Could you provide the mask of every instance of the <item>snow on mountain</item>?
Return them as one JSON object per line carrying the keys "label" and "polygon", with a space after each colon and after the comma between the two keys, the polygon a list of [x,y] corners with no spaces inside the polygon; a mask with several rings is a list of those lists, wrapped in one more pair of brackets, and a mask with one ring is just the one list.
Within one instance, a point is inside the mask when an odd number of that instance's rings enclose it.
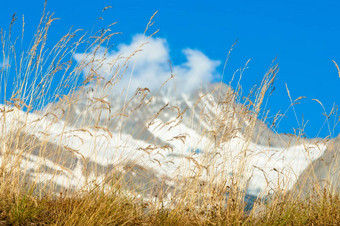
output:
{"label": "snow on mountain", "polygon": [[[177,185],[173,183],[183,178],[196,176],[202,181],[206,180],[212,183],[224,181],[231,183],[232,177],[239,176],[248,193],[254,195],[264,195],[278,189],[292,189],[302,174],[310,165],[324,154],[328,144],[317,140],[310,140],[274,133],[262,122],[253,118],[250,113],[246,113],[244,106],[236,103],[231,89],[226,84],[210,84],[191,93],[173,97],[162,91],[152,95],[148,89],[139,89],[135,96],[129,97],[95,87],[82,88],[73,94],[72,98],[65,98],[56,103],[51,103],[42,112],[27,113],[13,107],[1,106],[1,110],[6,117],[1,118],[1,138],[3,144],[12,134],[20,134],[20,139],[16,140],[14,135],[11,143],[12,157],[6,156],[6,148],[2,149],[1,162],[7,162],[8,168],[18,160],[14,156],[20,156],[20,168],[24,171],[23,177],[25,181],[36,183],[40,186],[48,186],[64,189],[74,190],[88,188],[104,182],[116,174],[123,173],[128,186],[133,191],[145,189],[151,194],[162,186],[169,192]],[[253,134],[245,133],[254,121]]]}

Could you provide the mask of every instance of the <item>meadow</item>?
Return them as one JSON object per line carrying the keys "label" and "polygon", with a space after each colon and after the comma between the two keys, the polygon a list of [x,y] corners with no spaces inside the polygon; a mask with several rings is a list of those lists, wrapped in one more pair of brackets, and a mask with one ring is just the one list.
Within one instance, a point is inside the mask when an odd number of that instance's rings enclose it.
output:
{"label": "meadow", "polygon": [[[175,99],[167,98],[168,86],[179,74],[174,74],[169,63],[171,73],[158,90],[141,87],[131,91],[130,86],[133,79],[134,56],[139,54],[152,38],[157,35],[157,31],[151,31],[155,15],[151,17],[139,46],[129,54],[112,59],[107,57],[114,44],[112,39],[120,33],[114,31],[114,23],[94,33],[71,29],[53,46],[48,42],[49,32],[55,19],[51,13],[44,12],[35,34],[27,49],[23,44],[25,27],[13,16],[8,32],[1,29],[2,57],[4,63],[0,69],[1,79],[0,91],[2,102],[1,106],[0,223],[4,225],[284,225],[337,225],[340,221],[339,170],[339,156],[338,139],[307,139],[302,136],[303,127],[294,135],[279,135],[267,128],[266,102],[279,69],[275,60],[259,84],[250,93],[245,95],[236,76],[228,84],[218,83],[200,88],[191,98],[182,95]],[[304,150],[306,161],[301,165],[286,166],[289,162],[268,169],[252,166],[266,156],[280,151],[285,152],[297,159],[302,158],[297,152]],[[247,192],[255,182],[262,183],[258,196],[248,196]],[[18,37],[13,37],[13,31],[19,27],[23,33]],[[273,123],[279,123],[284,114],[275,116]],[[79,61],[74,61],[74,55],[83,52]],[[299,101],[302,97],[291,101],[291,109]],[[109,71],[110,76],[103,76],[103,71]],[[231,50],[227,55],[226,66],[230,56]],[[184,107],[182,98],[186,98]]]}

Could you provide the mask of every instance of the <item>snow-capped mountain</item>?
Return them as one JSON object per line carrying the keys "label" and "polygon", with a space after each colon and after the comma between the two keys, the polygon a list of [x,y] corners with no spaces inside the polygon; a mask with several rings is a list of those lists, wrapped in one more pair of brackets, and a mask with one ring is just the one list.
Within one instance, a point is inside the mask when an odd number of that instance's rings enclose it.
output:
{"label": "snow-capped mountain", "polygon": [[[250,195],[265,195],[273,190],[281,189],[288,190],[298,186],[306,190],[309,186],[302,186],[301,177],[311,172],[309,168],[318,164],[324,156],[328,157],[330,152],[338,152],[337,139],[330,144],[317,139],[309,140],[272,132],[266,124],[257,119],[255,113],[235,101],[235,91],[225,84],[209,84],[191,93],[179,95],[171,95],[171,90],[167,89],[152,93],[146,88],[137,90],[134,96],[117,93],[111,88],[90,86],[80,89],[56,103],[51,103],[42,111],[31,113],[24,112],[14,107],[1,106],[1,110],[7,116],[2,118],[2,142],[10,144],[11,155],[6,154],[9,147],[2,149],[1,162],[9,166],[20,160],[20,168],[24,169],[22,175],[25,181],[59,190],[66,189],[70,190],[85,189],[103,183],[121,174],[130,193],[142,191],[148,194],[158,194],[161,189],[166,195],[183,185],[178,182],[193,177],[212,183],[219,183],[224,180],[229,185],[236,176],[240,179],[238,186],[243,186]],[[322,178],[327,167],[333,164],[326,162],[320,172],[313,168]],[[339,174],[339,167],[335,173]],[[330,179],[336,180],[336,176]]]}

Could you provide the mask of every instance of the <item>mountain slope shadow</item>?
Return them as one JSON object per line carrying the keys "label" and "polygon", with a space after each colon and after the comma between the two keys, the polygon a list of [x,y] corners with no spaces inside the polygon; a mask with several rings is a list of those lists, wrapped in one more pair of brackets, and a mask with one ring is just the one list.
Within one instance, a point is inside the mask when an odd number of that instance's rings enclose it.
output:
{"label": "mountain slope shadow", "polygon": [[304,197],[309,196],[313,192],[323,191],[321,190],[328,189],[332,192],[340,192],[340,139],[340,135],[331,141],[327,148],[322,156],[312,162],[303,172],[299,177],[297,182],[292,190],[293,194],[299,194]]}

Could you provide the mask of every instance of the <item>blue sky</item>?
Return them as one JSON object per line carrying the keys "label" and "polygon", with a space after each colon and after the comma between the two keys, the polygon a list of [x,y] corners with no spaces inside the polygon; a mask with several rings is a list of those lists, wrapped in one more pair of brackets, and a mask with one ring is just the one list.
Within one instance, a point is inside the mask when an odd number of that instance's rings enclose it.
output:
{"label": "blue sky", "polygon": [[[293,99],[303,96],[308,97],[295,106],[296,114],[301,124],[303,114],[304,122],[308,121],[305,130],[308,137],[325,136],[330,135],[326,125],[320,130],[325,120],[322,107],[314,99],[321,100],[328,114],[334,104],[340,104],[340,96],[337,91],[340,87],[340,79],[332,60],[340,62],[340,16],[338,12],[340,8],[340,1],[227,1],[152,1],[112,0],[80,1],[50,0],[47,4],[48,11],[55,12],[55,16],[62,19],[54,23],[49,38],[51,43],[55,43],[71,27],[91,30],[96,21],[99,28],[118,20],[115,30],[123,33],[115,39],[117,43],[130,43],[132,38],[138,33],[142,33],[151,15],[158,10],[153,29],[161,29],[156,36],[166,41],[171,59],[174,65],[180,65],[186,62],[188,56],[183,53],[183,49],[199,50],[212,60],[223,62],[230,47],[237,38],[238,42],[232,53],[224,79],[225,83],[229,81],[234,71],[241,67],[251,58],[248,68],[244,73],[242,85],[246,93],[254,84],[258,84],[274,58],[276,57],[280,67],[278,78],[275,83],[275,89],[268,103],[272,116],[280,110],[284,112],[289,107],[290,103],[285,86],[287,84]],[[7,29],[14,12],[20,18],[24,13],[26,23],[25,38],[30,39],[39,21],[43,7],[43,1],[13,1],[1,1],[0,14],[0,27]],[[293,111],[289,110],[286,117],[281,122],[277,131],[281,132],[292,133],[294,128],[298,127]],[[102,9],[110,4],[113,8],[101,14]],[[96,19],[100,16],[104,17],[104,22]],[[222,73],[222,66],[218,66],[217,71]],[[330,122],[331,128],[335,122]],[[333,135],[337,135],[339,128]]]}

